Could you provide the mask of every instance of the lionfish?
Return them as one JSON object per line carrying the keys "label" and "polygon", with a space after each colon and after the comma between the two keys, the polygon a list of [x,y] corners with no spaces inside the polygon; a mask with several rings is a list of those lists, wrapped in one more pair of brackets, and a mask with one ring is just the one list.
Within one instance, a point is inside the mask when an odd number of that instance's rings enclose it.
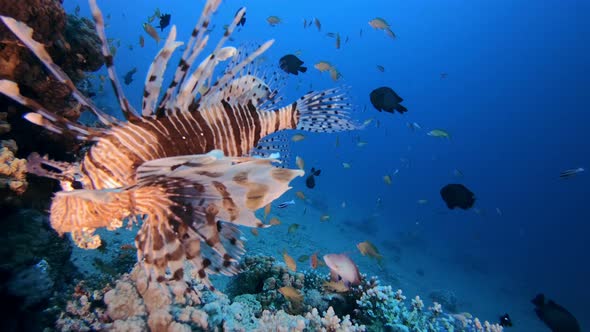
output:
{"label": "lionfish", "polygon": [[[172,27],[165,43],[149,68],[144,87],[141,114],[128,103],[115,72],[114,62],[108,46],[102,13],[94,0],[89,0],[109,77],[126,122],[102,111],[80,92],[62,69],[53,62],[43,45],[32,38],[33,30],[24,23],[2,16],[2,21],[60,82],[68,86],[76,100],[95,115],[103,126],[93,127],[76,123],[46,109],[35,101],[20,94],[17,83],[0,79],[0,91],[33,111],[24,115],[27,120],[58,134],[73,134],[77,139],[93,143],[79,163],[56,162],[34,154],[29,157],[28,172],[58,180],[62,188],[52,199],[50,210],[50,223],[59,234],[70,233],[74,242],[81,248],[92,249],[99,247],[102,241],[94,232],[97,228],[118,229],[126,219],[130,224],[143,222],[135,238],[138,262],[145,267],[150,279],[159,281],[180,280],[184,277],[184,264],[190,266],[202,282],[214,290],[208,274],[234,275],[239,272],[238,260],[245,251],[238,225],[250,227],[267,227],[253,214],[289,190],[289,183],[296,177],[303,176],[303,171],[274,166],[276,159],[255,157],[266,149],[272,151],[272,134],[289,128],[315,132],[336,132],[358,128],[349,118],[351,107],[342,91],[335,89],[309,93],[287,106],[279,107],[272,102],[278,92],[245,69],[273,44],[273,39],[244,55],[235,48],[222,46],[245,15],[245,8],[240,9],[213,51],[189,74],[192,65],[207,43],[210,19],[222,0],[208,0],[187,44],[169,87],[158,103],[166,66],[174,50],[183,43],[176,41],[176,26]],[[213,73],[219,63],[233,59],[213,84]]]}

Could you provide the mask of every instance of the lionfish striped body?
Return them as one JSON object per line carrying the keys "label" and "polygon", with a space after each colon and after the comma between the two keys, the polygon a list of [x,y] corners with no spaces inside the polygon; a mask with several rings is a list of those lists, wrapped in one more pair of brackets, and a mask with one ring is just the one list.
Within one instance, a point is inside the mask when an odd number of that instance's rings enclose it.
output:
{"label": "lionfish striped body", "polygon": [[[210,287],[209,273],[232,275],[238,272],[236,261],[245,252],[236,224],[251,227],[265,227],[253,212],[268,204],[288,190],[291,179],[303,175],[303,171],[274,167],[271,159],[250,157],[262,142],[274,133],[287,129],[297,129],[320,132],[333,132],[357,128],[348,119],[348,105],[339,89],[309,93],[290,105],[275,109],[269,107],[276,94],[262,79],[242,71],[273,43],[267,42],[242,59],[238,59],[236,48],[222,46],[245,13],[245,9],[240,10],[213,52],[202,61],[189,76],[188,71],[208,40],[206,32],[210,17],[219,5],[220,0],[208,0],[183,54],[172,82],[158,104],[158,99],[166,66],[171,54],[181,43],[175,41],[177,28],[172,27],[166,42],[149,69],[144,89],[141,115],[130,106],[118,81],[104,31],[102,15],[94,0],[90,2],[110,80],[127,121],[120,121],[101,111],[87,98],[80,93],[69,78],[51,59],[42,45],[32,39],[32,30],[24,24],[7,17],[0,18],[59,80],[70,88],[75,99],[94,113],[107,128],[96,128],[74,123],[47,110],[33,100],[21,95],[15,82],[0,79],[0,92],[35,111],[24,115],[28,120],[57,133],[72,133],[80,139],[95,142],[79,164],[58,163],[33,155],[29,159],[29,172],[60,180],[63,190],[57,193],[52,202],[50,220],[54,229],[61,234],[70,232],[75,243],[82,248],[97,248],[101,239],[93,232],[98,228],[116,229],[122,226],[124,219],[144,221],[136,237],[139,262],[144,264],[152,277],[160,281],[170,278],[177,280],[183,278],[185,261],[192,266],[197,276]],[[217,65],[231,58],[235,61],[213,85],[211,78]],[[46,164],[59,172],[47,171]]]}

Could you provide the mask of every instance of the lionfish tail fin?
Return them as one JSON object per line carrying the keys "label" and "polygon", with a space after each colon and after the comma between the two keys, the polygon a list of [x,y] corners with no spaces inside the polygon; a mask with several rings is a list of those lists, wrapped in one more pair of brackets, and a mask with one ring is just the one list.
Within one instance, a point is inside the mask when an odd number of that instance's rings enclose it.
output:
{"label": "lionfish tail fin", "polygon": [[335,88],[317,92],[310,92],[299,99],[296,103],[296,111],[298,116],[298,120],[296,129],[313,132],[338,132],[359,129],[358,125],[352,122],[349,116],[352,105],[348,102],[346,94],[340,88]]}
{"label": "lionfish tail fin", "polygon": [[183,276],[184,261],[188,261],[199,279],[212,289],[212,285],[208,278],[208,274],[218,274],[233,275],[239,272],[237,265],[238,260],[244,252],[244,248],[237,225],[252,227],[266,226],[255,216],[254,212],[277,198],[290,188],[288,183],[296,177],[304,175],[302,171],[276,168],[272,164],[272,160],[252,158],[224,157],[221,151],[215,150],[208,154],[165,158],[149,161],[138,167],[138,183],[133,187],[135,208],[142,214],[150,215],[136,236],[136,243],[138,250],[138,259],[143,262],[153,278],[161,281],[170,278],[178,280]]}

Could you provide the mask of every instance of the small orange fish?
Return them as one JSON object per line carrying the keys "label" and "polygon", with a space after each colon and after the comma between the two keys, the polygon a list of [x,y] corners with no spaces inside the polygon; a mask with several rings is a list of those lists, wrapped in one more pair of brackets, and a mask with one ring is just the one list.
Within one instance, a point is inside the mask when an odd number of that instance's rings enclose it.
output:
{"label": "small orange fish", "polygon": [[299,191],[297,193],[296,191],[296,196],[300,199],[305,200],[306,198],[306,197],[303,192]]}
{"label": "small orange fish", "polygon": [[271,210],[271,205],[270,203],[266,205],[264,209],[264,219],[266,219]]}
{"label": "small orange fish", "polygon": [[251,232],[254,236],[258,236],[259,234],[259,232],[257,228],[251,228]]}
{"label": "small orange fish", "polygon": [[297,303],[301,303],[303,301],[303,297],[300,292],[296,289],[290,286],[280,287],[279,291],[285,298],[291,302]]}
{"label": "small orange fish", "polygon": [[318,266],[318,258],[317,256],[318,252],[316,252],[310,256],[310,262],[312,269],[316,269]]}
{"label": "small orange fish", "polygon": [[135,250],[135,249],[134,245],[130,244],[124,244],[120,246],[120,249],[123,250]]}
{"label": "small orange fish", "polygon": [[283,258],[288,268],[294,272],[296,272],[296,263],[294,259],[292,257],[288,255],[286,251],[284,252],[283,253]]}
{"label": "small orange fish", "polygon": [[280,225],[281,223],[279,219],[275,217],[271,218],[271,219],[269,223],[271,225]]}

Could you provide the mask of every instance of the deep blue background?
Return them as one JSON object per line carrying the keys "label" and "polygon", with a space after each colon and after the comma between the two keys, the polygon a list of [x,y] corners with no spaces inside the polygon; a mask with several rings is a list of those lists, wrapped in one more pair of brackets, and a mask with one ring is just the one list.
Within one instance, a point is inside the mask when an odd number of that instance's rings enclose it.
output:
{"label": "deep blue background", "polygon": [[[304,146],[308,164],[320,165],[324,169],[322,189],[334,207],[344,200],[357,209],[359,215],[373,213],[376,198],[381,197],[385,206],[379,217],[383,239],[400,230],[411,230],[416,219],[422,220],[421,232],[438,248],[475,254],[495,269],[549,295],[571,310],[587,328],[588,323],[583,316],[590,294],[587,282],[590,278],[588,233],[590,174],[583,173],[573,179],[561,180],[557,176],[564,169],[590,166],[590,144],[588,106],[590,82],[590,1],[481,0],[347,1],[232,1],[223,3],[214,20],[216,41],[222,27],[242,4],[248,7],[246,27],[235,35],[236,42],[278,40],[265,56],[273,66],[283,54],[301,50],[300,58],[311,68],[302,78],[288,77],[284,93],[288,102],[308,89],[334,86],[326,72],[322,75],[311,67],[319,60],[331,61],[342,72],[341,83],[350,86],[350,95],[360,111],[368,104],[367,110],[355,116],[360,122],[372,116],[381,123],[378,129],[373,121],[368,130],[339,136],[342,143],[338,157],[334,153],[334,134],[328,140],[310,135]],[[140,49],[136,40],[143,31],[141,25],[156,7],[172,14],[172,23],[178,26],[180,40],[186,40],[205,1],[136,1],[101,1],[103,12],[112,14],[107,31],[109,36],[123,41],[115,60],[120,76],[137,65],[136,81],[125,89],[133,104],[140,105],[140,92],[149,63],[159,48],[146,36],[146,48]],[[459,211],[443,214],[446,209],[437,192],[448,182],[463,182],[476,193],[481,214]],[[384,85],[391,86],[404,100],[409,112],[403,116],[376,112],[369,104],[368,95],[371,90]],[[393,41],[381,31],[373,30],[366,22],[377,16],[386,18],[399,38]],[[451,142],[424,135],[433,128],[445,128],[452,136]],[[319,17],[323,25],[321,33],[313,26],[303,30],[303,18]],[[340,32],[343,44],[340,50],[335,49],[334,40],[325,36],[325,32]],[[381,176],[400,168],[391,187],[384,186]],[[284,22],[273,29],[264,20],[271,15],[279,16]],[[406,127],[407,121],[419,123],[424,129],[413,134]],[[353,141],[356,134],[369,144],[360,150]],[[78,2],[66,1],[64,5],[71,13]],[[416,208],[417,199],[429,199],[428,205]],[[411,160],[409,169],[401,166],[401,157]],[[354,164],[351,170],[342,170],[343,160]],[[459,179],[452,174],[456,167],[466,175]],[[87,5],[82,1],[82,15],[88,15]],[[386,72],[376,70],[376,65],[384,65]],[[103,100],[112,100],[112,93],[108,92]],[[440,79],[440,72],[449,73],[446,79]],[[502,210],[502,217],[495,212],[496,206]],[[134,50],[128,50],[126,44],[134,44]]]}

